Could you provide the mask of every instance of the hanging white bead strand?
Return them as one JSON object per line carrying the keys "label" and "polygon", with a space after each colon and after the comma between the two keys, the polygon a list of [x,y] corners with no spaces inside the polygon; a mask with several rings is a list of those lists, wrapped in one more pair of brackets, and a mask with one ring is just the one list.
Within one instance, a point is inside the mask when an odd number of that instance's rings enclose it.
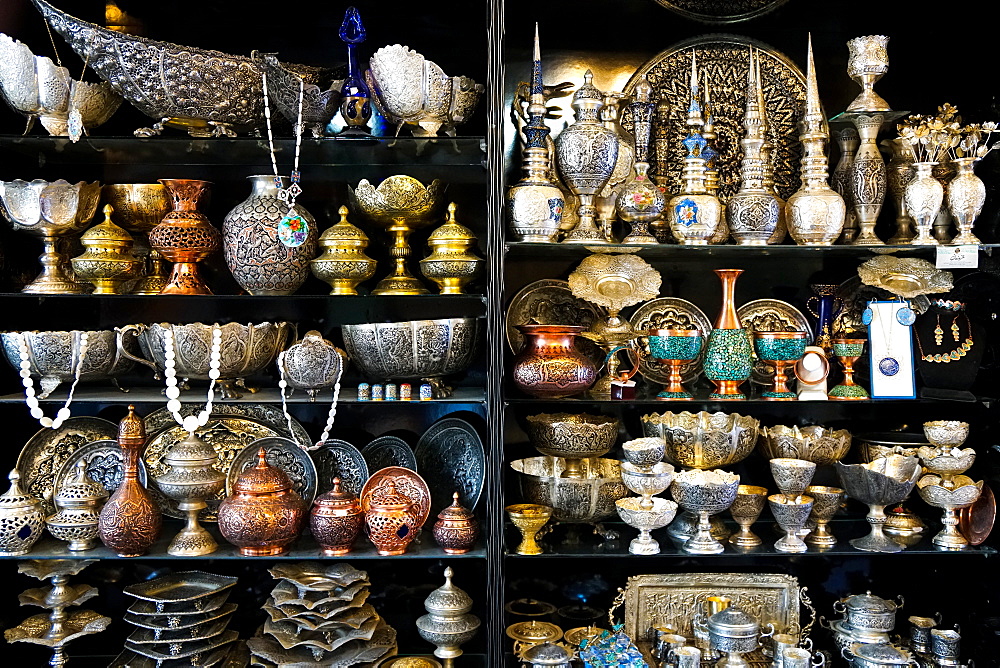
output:
{"label": "hanging white bead strand", "polygon": [[221,329],[217,323],[212,325],[212,339],[210,348],[209,371],[208,375],[210,380],[205,407],[196,415],[182,416],[180,412],[182,405],[180,401],[180,389],[176,377],[176,351],[172,329],[166,327],[163,334],[164,350],[164,372],[166,389],[165,393],[168,399],[167,408],[177,423],[190,433],[194,435],[198,428],[206,425],[210,417],[214,400],[216,381],[220,378],[221,358]]}
{"label": "hanging white bead strand", "polygon": [[79,339],[79,355],[75,362],[74,376],[65,404],[58,410],[55,419],[45,416],[35,392],[33,380],[30,373],[31,365],[30,353],[25,335],[19,332],[16,337],[20,361],[19,366],[19,374],[22,380],[25,396],[25,402],[32,417],[36,419],[43,428],[58,429],[71,415],[70,406],[72,402],[77,385],[80,380],[89,342],[89,332],[81,331]]}

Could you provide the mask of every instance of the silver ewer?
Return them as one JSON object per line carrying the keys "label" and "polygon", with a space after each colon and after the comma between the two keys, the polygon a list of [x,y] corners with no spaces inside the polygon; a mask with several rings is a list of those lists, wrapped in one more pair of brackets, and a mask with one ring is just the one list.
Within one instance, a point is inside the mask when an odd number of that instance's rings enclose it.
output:
{"label": "silver ewer", "polygon": [[304,335],[301,340],[293,344],[286,350],[279,354],[277,363],[281,376],[292,390],[299,389],[305,390],[313,402],[320,391],[332,387],[339,382],[348,361],[347,353],[322,337],[318,331],[312,330]]}
{"label": "silver ewer", "polygon": [[595,225],[596,209],[594,198],[604,187],[613,175],[617,163],[619,146],[618,137],[614,131],[602,125],[598,116],[603,103],[603,93],[593,85],[593,73],[588,69],[584,76],[584,82],[574,94],[572,105],[576,113],[576,121],[560,133],[555,142],[558,167],[560,174],[572,192],[579,197],[579,222],[563,241],[567,243],[602,244],[608,242],[607,236]]}

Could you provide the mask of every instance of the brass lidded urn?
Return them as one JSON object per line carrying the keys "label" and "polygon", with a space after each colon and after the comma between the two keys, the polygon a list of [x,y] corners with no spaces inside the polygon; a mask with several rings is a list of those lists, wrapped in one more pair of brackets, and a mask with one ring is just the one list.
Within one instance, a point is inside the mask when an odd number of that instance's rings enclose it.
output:
{"label": "brass lidded urn", "polygon": [[364,522],[364,515],[357,496],[347,491],[342,490],[340,477],[334,477],[332,490],[316,498],[310,513],[310,528],[313,536],[321,548],[324,556],[340,556],[350,552]]}
{"label": "brass lidded urn", "polygon": [[218,455],[215,449],[194,433],[188,433],[187,437],[170,448],[162,460],[169,470],[156,478],[156,484],[164,495],[178,502],[178,509],[187,514],[187,524],[172,540],[167,550],[169,554],[177,556],[202,556],[214,552],[218,546],[214,538],[198,523],[198,516],[201,510],[207,507],[206,500],[220,491],[225,486],[225,475],[215,468],[218,461]]}
{"label": "brass lidded urn", "polygon": [[464,294],[463,287],[481,274],[483,261],[471,251],[476,242],[476,237],[470,229],[455,220],[457,205],[453,202],[448,205],[448,216],[445,224],[432,232],[427,242],[432,251],[430,255],[420,261],[422,274],[437,284],[441,290],[440,294]]}
{"label": "brass lidded urn", "polygon": [[168,189],[172,197],[174,209],[149,234],[151,246],[174,264],[170,280],[160,294],[213,294],[200,277],[197,263],[206,259],[221,248],[222,242],[221,234],[198,209],[201,202],[207,200],[211,183],[207,181],[190,179],[159,179],[161,183]]}
{"label": "brass lidded urn", "polygon": [[99,530],[100,505],[108,498],[108,492],[103,486],[90,478],[87,472],[87,463],[81,459],[77,463],[74,471],[59,489],[55,491],[53,499],[57,512],[46,519],[46,525],[50,533],[58,539],[69,542],[67,548],[71,551],[82,551],[94,549]]}
{"label": "brass lidded urn", "polygon": [[369,244],[369,238],[362,230],[347,220],[349,209],[345,206],[341,206],[338,211],[341,220],[320,235],[319,244],[322,253],[310,262],[312,273],[318,278],[331,286],[330,295],[357,295],[357,286],[375,275],[376,261],[366,255],[364,250]]}
{"label": "brass lidded urn", "polygon": [[86,231],[80,238],[80,242],[84,248],[84,253],[72,259],[72,266],[78,280],[94,284],[94,294],[123,294],[128,283],[142,276],[144,262],[133,254],[133,239],[130,234],[111,220],[112,206],[106,203],[103,208],[104,220]]}

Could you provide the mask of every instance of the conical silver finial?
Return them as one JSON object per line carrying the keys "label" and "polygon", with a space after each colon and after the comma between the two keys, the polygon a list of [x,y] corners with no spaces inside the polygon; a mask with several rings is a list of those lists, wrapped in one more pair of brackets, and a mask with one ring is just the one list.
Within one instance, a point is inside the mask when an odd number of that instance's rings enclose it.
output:
{"label": "conical silver finial", "polygon": [[699,80],[696,59],[696,51],[692,50],[692,67],[690,77],[690,98],[686,125],[690,127],[692,133],[696,133],[700,132],[703,125],[703,121],[699,89]]}
{"label": "conical silver finial", "polygon": [[807,91],[806,102],[803,119],[803,131],[808,132],[816,132],[826,134],[829,130],[818,92],[818,84],[816,76],[813,52],[810,33],[808,39],[807,74]]}

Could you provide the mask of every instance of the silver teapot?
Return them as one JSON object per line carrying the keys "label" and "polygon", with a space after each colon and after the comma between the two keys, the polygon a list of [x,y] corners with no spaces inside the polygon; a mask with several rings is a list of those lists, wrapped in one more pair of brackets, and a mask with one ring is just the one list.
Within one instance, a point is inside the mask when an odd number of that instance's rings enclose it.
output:
{"label": "silver teapot", "polygon": [[891,644],[852,643],[850,647],[846,647],[841,650],[842,656],[852,664],[853,668],[888,668],[910,666],[920,667],[920,663],[908,651]]}
{"label": "silver teapot", "polygon": [[716,668],[749,668],[749,663],[741,656],[759,649],[761,638],[773,635],[774,627],[770,623],[766,625],[768,630],[762,633],[759,621],[737,605],[731,605],[708,618],[707,623],[711,647],[716,650],[728,654],[715,663]]}

